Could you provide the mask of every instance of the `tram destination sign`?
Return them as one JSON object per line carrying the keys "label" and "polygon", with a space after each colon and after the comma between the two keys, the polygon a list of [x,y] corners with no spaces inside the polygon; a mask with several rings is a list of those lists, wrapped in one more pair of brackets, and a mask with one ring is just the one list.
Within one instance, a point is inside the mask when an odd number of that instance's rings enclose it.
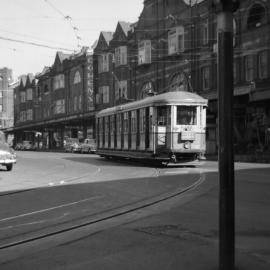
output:
{"label": "tram destination sign", "polygon": [[181,132],[181,140],[195,140],[195,133],[190,131],[185,131]]}

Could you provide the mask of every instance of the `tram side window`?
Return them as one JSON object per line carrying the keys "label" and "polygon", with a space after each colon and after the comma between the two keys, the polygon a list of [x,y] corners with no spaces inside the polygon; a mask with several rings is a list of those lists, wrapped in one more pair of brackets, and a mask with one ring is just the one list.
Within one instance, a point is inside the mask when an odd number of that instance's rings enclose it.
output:
{"label": "tram side window", "polygon": [[121,131],[121,114],[117,114],[117,133],[119,133],[120,135]]}
{"label": "tram side window", "polygon": [[131,132],[136,132],[137,128],[136,123],[136,111],[132,111],[131,114]]}
{"label": "tram side window", "polygon": [[114,134],[114,130],[115,124],[114,125],[115,118],[113,114],[110,118],[110,130],[111,134]]}
{"label": "tram side window", "polygon": [[197,110],[195,106],[177,106],[177,125],[196,125],[197,121],[197,114],[196,112]]}
{"label": "tram side window", "polygon": [[159,106],[157,109],[157,124],[160,126],[166,126],[167,124],[167,107],[165,106]]}
{"label": "tram side window", "polygon": [[106,133],[107,134],[109,129],[108,126],[109,120],[108,122],[108,117],[106,117],[104,118],[105,122],[105,128],[104,133]]}
{"label": "tram side window", "polygon": [[144,132],[145,130],[145,109],[140,109],[140,132]]}
{"label": "tram side window", "polygon": [[127,133],[128,133],[128,112],[125,112],[124,115],[124,132]]}
{"label": "tram side window", "polygon": [[100,118],[99,121],[99,126],[100,134],[104,133],[103,132],[103,118]]}

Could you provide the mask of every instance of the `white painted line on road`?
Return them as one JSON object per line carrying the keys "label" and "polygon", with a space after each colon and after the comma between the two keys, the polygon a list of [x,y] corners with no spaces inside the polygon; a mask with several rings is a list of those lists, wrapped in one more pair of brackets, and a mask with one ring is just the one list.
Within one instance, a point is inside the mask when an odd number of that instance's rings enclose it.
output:
{"label": "white painted line on road", "polygon": [[70,214],[64,213],[63,215],[59,216],[58,217],[53,219],[49,219],[39,220],[27,223],[23,223],[14,225],[10,225],[6,227],[0,227],[0,230],[5,230],[9,229],[18,228],[20,227],[34,225],[39,224],[43,224],[49,221],[55,220],[54,221],[62,219],[68,215]]}
{"label": "white painted line on road", "polygon": [[187,170],[181,170],[177,171],[165,171],[164,174],[187,174],[190,172]]}
{"label": "white painted line on road", "polygon": [[43,209],[36,211],[31,212],[19,215],[6,218],[0,220],[0,222],[12,220],[18,218],[30,216],[36,214],[42,213],[57,209],[61,208],[78,204],[84,202],[88,201],[102,197],[101,195],[97,196],[91,197],[85,199],[69,203],[60,205],[54,207]]}

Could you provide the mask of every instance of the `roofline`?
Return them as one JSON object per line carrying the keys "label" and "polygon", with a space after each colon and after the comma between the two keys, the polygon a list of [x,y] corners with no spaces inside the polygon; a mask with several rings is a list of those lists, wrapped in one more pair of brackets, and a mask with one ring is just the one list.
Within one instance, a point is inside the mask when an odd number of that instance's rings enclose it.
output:
{"label": "roofline", "polygon": [[[96,114],[97,117],[109,115],[119,112],[129,111],[134,109],[138,109],[150,106],[172,105],[181,104],[185,106],[192,105],[198,105],[207,106],[208,101],[200,96],[194,93],[186,92],[169,92],[157,95],[145,98],[146,99],[131,102],[126,104],[120,105],[102,110]],[[183,96],[182,98],[180,97]]]}

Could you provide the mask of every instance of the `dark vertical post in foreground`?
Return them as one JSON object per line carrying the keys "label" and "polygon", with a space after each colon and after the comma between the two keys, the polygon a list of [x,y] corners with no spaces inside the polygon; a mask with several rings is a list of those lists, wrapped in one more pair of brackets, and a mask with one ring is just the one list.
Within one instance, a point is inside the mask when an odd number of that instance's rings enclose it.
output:
{"label": "dark vertical post in foreground", "polygon": [[235,266],[235,215],[234,211],[235,207],[234,198],[234,164],[233,141],[233,13],[234,5],[232,0],[221,0],[219,1],[214,1],[217,14],[217,26],[218,48],[218,115],[219,137],[218,158],[219,156],[219,180],[220,184],[219,197],[219,270],[233,270]]}

